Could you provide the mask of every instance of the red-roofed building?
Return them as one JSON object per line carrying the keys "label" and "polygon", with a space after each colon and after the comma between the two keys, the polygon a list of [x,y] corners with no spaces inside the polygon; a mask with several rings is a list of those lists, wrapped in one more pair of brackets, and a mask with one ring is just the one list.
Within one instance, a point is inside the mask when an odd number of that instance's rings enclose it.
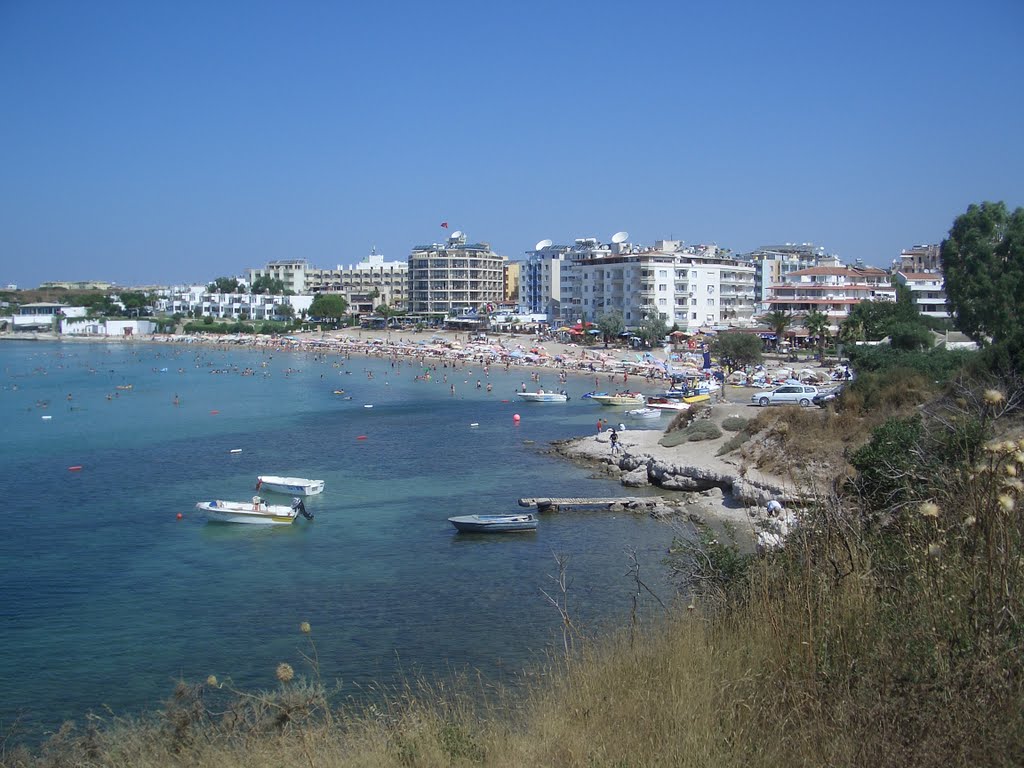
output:
{"label": "red-roofed building", "polygon": [[888,271],[873,267],[829,266],[819,266],[788,273],[782,282],[770,286],[767,303],[770,310],[782,310],[791,312],[796,315],[805,315],[815,311],[825,314],[837,327],[849,314],[851,307],[863,301],[896,301],[896,288],[891,284]]}

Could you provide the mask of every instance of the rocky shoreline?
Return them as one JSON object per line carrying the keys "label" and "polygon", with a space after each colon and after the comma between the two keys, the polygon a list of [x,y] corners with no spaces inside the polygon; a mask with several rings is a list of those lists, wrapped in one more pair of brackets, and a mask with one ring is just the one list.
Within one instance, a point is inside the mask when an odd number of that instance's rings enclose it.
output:
{"label": "rocky shoreline", "polygon": [[624,486],[637,488],[652,487],[669,492],[620,505],[622,510],[648,514],[659,519],[672,519],[682,516],[695,523],[713,524],[727,522],[741,529],[748,528],[752,539],[756,534],[758,523],[765,518],[764,510],[769,500],[776,499],[786,504],[797,501],[800,497],[795,488],[785,480],[748,469],[731,458],[715,456],[718,448],[728,437],[667,448],[659,444],[663,430],[627,430],[618,432],[621,450],[612,455],[608,431],[594,435],[558,441],[551,444],[551,452],[578,465],[590,467],[607,476],[617,478]]}

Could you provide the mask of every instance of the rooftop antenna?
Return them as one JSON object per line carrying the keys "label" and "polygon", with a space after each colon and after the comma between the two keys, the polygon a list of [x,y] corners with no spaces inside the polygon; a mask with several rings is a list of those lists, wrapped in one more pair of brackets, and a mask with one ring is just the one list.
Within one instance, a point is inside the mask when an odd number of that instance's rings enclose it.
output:
{"label": "rooftop antenna", "polygon": [[545,248],[550,247],[553,243],[552,239],[544,239],[535,244],[535,251],[539,251]]}
{"label": "rooftop antenna", "polygon": [[628,232],[624,231],[619,231],[614,234],[611,238],[611,242],[614,244],[620,244],[625,242],[628,238]]}

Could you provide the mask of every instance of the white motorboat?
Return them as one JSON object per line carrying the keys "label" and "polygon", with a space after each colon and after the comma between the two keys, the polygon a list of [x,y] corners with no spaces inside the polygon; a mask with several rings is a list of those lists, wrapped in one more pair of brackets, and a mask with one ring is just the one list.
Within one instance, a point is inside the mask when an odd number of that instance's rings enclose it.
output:
{"label": "white motorboat", "polygon": [[626,411],[625,415],[632,418],[641,419],[650,419],[659,418],[662,412],[661,410],[651,407],[645,407],[643,408],[631,409]]}
{"label": "white motorboat", "polygon": [[309,496],[321,493],[324,488],[324,481],[294,477],[288,477],[265,475],[259,475],[257,481],[256,490],[265,490],[284,494]]}
{"label": "white motorboat", "polygon": [[659,410],[668,411],[686,411],[691,407],[689,403],[683,401],[661,396],[648,396],[646,407]]}
{"label": "white motorboat", "polygon": [[607,395],[591,395],[590,399],[606,406],[623,406],[627,405],[636,406],[641,406],[645,405],[645,396],[639,393],[625,392]]}
{"label": "white motorboat", "polygon": [[530,513],[526,514],[482,515],[470,515],[447,518],[459,532],[488,533],[504,533],[536,530],[538,522],[535,514]]}
{"label": "white motorboat", "polygon": [[280,505],[269,505],[260,496],[254,496],[251,502],[237,502],[218,500],[200,502],[195,505],[197,509],[208,514],[211,521],[252,524],[275,525],[288,525],[294,522],[299,514],[312,521],[313,515],[306,511],[304,504],[300,498],[294,498],[290,506]]}
{"label": "white motorboat", "polygon": [[517,397],[526,402],[565,402],[569,399],[565,393],[557,392],[549,392],[539,391],[537,392],[516,392]]}

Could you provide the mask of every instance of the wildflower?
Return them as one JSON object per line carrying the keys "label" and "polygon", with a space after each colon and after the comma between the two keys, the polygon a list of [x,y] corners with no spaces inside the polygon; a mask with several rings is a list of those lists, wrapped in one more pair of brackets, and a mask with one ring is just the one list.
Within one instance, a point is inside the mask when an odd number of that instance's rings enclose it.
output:
{"label": "wildflower", "polygon": [[1003,494],[998,497],[998,503],[1003,512],[1008,513],[1012,512],[1015,506],[1015,501],[1009,494]]}
{"label": "wildflower", "polygon": [[1018,450],[1013,457],[1015,462],[1018,464],[1024,464],[1024,451]]}
{"label": "wildflower", "polygon": [[940,544],[936,543],[932,543],[928,545],[926,552],[928,556],[932,558],[937,558],[941,556],[942,552],[942,548]]}
{"label": "wildflower", "polygon": [[1004,467],[1004,473],[1010,477],[1016,477],[1018,471],[1015,464],[1006,464]]}
{"label": "wildflower", "polygon": [[970,527],[976,524],[976,518],[974,515],[970,515],[965,518],[964,523],[965,526]]}
{"label": "wildflower", "polygon": [[294,678],[294,670],[288,663],[280,663],[277,667],[276,672],[276,676],[279,681],[283,683],[286,683],[290,681]]}
{"label": "wildflower", "polygon": [[305,634],[309,634],[311,632],[311,628],[309,622],[303,621],[300,625],[300,631]]}
{"label": "wildflower", "polygon": [[919,512],[922,517],[931,518],[939,518],[940,508],[934,503],[929,501],[921,504],[919,508]]}
{"label": "wildflower", "polygon": [[1014,493],[1021,493],[1024,489],[1024,483],[1018,478],[1014,477],[1003,482],[1003,488]]}
{"label": "wildflower", "polygon": [[218,680],[216,676],[211,674],[208,677],[206,681],[207,685],[214,687],[218,687]]}
{"label": "wildflower", "polygon": [[983,398],[985,403],[990,406],[996,406],[1005,401],[1005,395],[1000,391],[996,389],[987,389],[983,394]]}

